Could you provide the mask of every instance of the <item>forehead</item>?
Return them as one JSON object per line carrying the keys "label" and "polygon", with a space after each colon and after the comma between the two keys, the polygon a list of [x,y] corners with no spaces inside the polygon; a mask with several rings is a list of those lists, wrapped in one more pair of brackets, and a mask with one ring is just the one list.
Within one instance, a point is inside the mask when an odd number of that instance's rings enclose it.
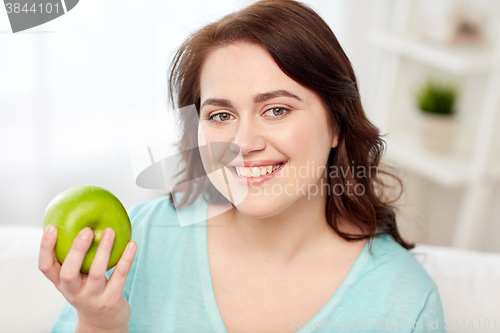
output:
{"label": "forehead", "polygon": [[213,97],[218,94],[235,92],[244,90],[248,94],[255,94],[278,89],[288,89],[304,93],[305,88],[290,78],[281,70],[267,50],[263,46],[256,44],[244,43],[240,43],[216,48],[209,53],[202,67],[200,78],[200,87],[202,97]]}

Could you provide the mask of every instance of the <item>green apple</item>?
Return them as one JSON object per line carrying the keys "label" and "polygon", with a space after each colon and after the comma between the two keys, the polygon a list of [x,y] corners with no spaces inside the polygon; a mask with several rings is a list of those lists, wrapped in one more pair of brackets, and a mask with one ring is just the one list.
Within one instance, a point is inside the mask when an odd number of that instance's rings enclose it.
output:
{"label": "green apple", "polygon": [[44,228],[50,224],[56,226],[58,230],[55,248],[55,255],[58,262],[63,263],[69,251],[74,240],[82,229],[89,226],[94,232],[94,239],[84,259],[80,272],[87,275],[92,262],[95,256],[102,233],[108,226],[115,231],[115,237],[107,269],[109,270],[117,264],[128,243],[131,239],[132,233],[131,223],[125,209],[119,200],[108,190],[96,186],[84,185],[71,188],[57,195],[46,208],[44,220]]}

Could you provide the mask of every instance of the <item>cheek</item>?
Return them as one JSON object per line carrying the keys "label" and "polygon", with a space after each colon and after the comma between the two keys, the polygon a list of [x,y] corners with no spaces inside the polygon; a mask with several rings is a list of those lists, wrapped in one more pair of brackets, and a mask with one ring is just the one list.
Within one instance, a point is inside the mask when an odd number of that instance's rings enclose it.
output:
{"label": "cheek", "polygon": [[314,159],[315,163],[322,162],[327,157],[330,152],[331,144],[329,137],[328,130],[324,122],[314,121],[306,117],[307,118],[298,119],[284,128],[280,128],[279,135],[272,137],[276,139],[272,142],[291,158],[293,158],[298,162],[305,163],[308,159],[311,163]]}
{"label": "cheek", "polygon": [[204,136],[208,142],[233,142],[235,135],[235,128],[230,126],[224,126],[219,128],[212,126],[203,124],[199,127],[199,131],[202,131]]}

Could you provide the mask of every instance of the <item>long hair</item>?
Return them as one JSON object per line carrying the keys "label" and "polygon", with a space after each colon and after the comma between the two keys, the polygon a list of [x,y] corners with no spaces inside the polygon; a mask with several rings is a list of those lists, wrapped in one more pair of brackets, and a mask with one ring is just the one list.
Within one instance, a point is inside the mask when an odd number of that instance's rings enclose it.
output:
{"label": "long hair", "polygon": [[[292,79],[317,93],[326,107],[330,132],[339,134],[337,147],[332,149],[329,156],[327,170],[335,169],[347,171],[332,175],[328,171],[328,182],[332,190],[338,184],[342,188],[344,184],[361,185],[364,190],[363,195],[350,195],[346,193],[327,195],[325,214],[329,225],[345,240],[354,241],[378,236],[376,229],[380,228],[391,236],[406,249],[412,249],[415,245],[404,241],[398,231],[394,204],[402,194],[403,185],[400,179],[393,173],[379,169],[380,161],[386,147],[378,129],[368,120],[362,106],[355,75],[350,62],[328,25],[308,6],[292,0],[262,0],[206,26],[193,33],[181,46],[175,55],[170,67],[168,87],[170,99],[174,109],[194,105],[199,115],[200,105],[200,75],[203,64],[209,53],[215,48],[239,42],[255,43],[265,47],[281,70]],[[187,167],[180,172],[184,182],[198,178],[204,180],[180,184],[174,190],[185,194],[176,206],[181,207],[191,204],[203,193],[208,193],[206,200],[211,203],[221,202],[222,196],[208,180],[202,166],[199,151],[187,148],[197,146],[197,119],[189,119],[181,112],[180,117],[183,134],[178,145]],[[362,231],[367,230],[364,234],[351,234],[340,231],[336,221],[340,215]],[[394,199],[386,198],[384,193],[390,188],[384,177],[392,178],[401,190]],[[353,166],[369,172],[355,173]]]}

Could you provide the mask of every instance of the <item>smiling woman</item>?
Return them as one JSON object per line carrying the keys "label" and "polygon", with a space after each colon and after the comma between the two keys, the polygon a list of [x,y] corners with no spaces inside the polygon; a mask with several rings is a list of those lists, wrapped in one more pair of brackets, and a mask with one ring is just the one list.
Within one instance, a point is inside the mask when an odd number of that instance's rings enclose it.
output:
{"label": "smiling woman", "polygon": [[[172,104],[179,109],[183,136],[178,144],[186,167],[181,173],[182,179],[168,196],[133,207],[130,212],[134,240],[139,246],[123,290],[123,296],[130,304],[130,329],[139,332],[307,332],[338,329],[367,331],[393,329],[403,332],[429,331],[446,332],[438,287],[409,251],[414,245],[403,240],[398,231],[393,202],[383,196],[387,187],[381,174],[400,180],[389,172],[378,169],[385,143],[364,113],[353,69],[332,31],[312,9],[293,0],[263,0],[198,30],[179,49],[170,68],[169,89]],[[55,326],[71,328],[77,317],[76,311],[69,305]],[[190,216],[201,222],[197,227],[178,227],[182,216]],[[195,106],[197,118],[184,110]],[[221,152],[213,147],[219,143],[226,144]]]}
{"label": "smiling woman", "polygon": [[[384,230],[406,249],[414,247],[402,239],[397,229],[394,210],[391,205],[396,199],[383,201],[381,197],[385,187],[379,174],[384,174],[400,182],[398,178],[378,167],[385,144],[378,131],[367,119],[362,107],[355,76],[349,61],[332,31],[316,13],[305,6],[293,1],[267,1],[265,6],[256,4],[204,27],[190,37],[181,47],[172,63],[169,90],[172,103],[179,108],[195,104],[202,122],[203,132],[208,141],[234,142],[243,150],[242,141],[235,142],[236,126],[241,138],[246,126],[256,135],[253,141],[263,138],[271,131],[272,138],[299,151],[309,152],[311,146],[322,151],[323,161],[304,155],[312,175],[313,161],[317,168],[348,170],[353,167],[378,171],[371,177],[345,172],[336,177],[327,177],[316,185],[330,195],[323,195],[326,219],[335,232],[346,240],[360,240],[374,238],[377,228]],[[180,151],[185,152],[184,159],[191,167],[184,170],[184,181],[177,187],[177,191],[185,194],[175,206],[179,208],[192,203],[204,192],[210,203],[222,203],[226,200],[206,177],[200,154],[188,149],[201,140],[197,135],[198,120],[181,111],[183,136],[179,145]],[[242,151],[243,159],[249,163],[274,152],[262,151],[251,156]],[[247,110],[262,112],[260,122],[247,121]],[[346,189],[360,185],[364,192],[363,196],[351,196]],[[347,220],[349,226],[355,226],[355,233],[349,232],[339,227],[342,220]],[[317,136],[329,141],[329,148],[319,147]],[[271,109],[282,108],[279,121]],[[288,167],[296,171],[301,165],[290,163]],[[221,120],[232,123],[216,127],[211,125],[221,125]],[[267,124],[260,132],[255,126]],[[335,189],[339,195],[331,195]],[[266,110],[255,110],[265,106]]]}
{"label": "smiling woman", "polygon": [[[250,217],[261,219],[267,217],[266,224],[273,225],[280,221],[286,220],[286,215],[298,216],[315,211],[321,211],[325,205],[326,195],[316,195],[312,198],[303,195],[297,188],[309,188],[313,185],[319,187],[327,183],[318,172],[314,178],[312,169],[306,177],[297,177],[290,171],[305,168],[313,168],[312,164],[325,166],[332,147],[336,147],[339,136],[329,131],[326,111],[320,99],[315,92],[301,85],[289,77],[280,69],[266,49],[259,44],[249,43],[237,43],[214,49],[205,61],[200,74],[200,88],[202,104],[200,115],[201,128],[206,142],[233,142],[240,148],[241,156],[227,165],[229,174],[233,174],[238,182],[233,187],[229,176],[228,182],[233,193],[239,191],[238,184],[244,186],[240,191],[247,193],[246,198],[237,204],[237,209],[228,212],[226,216],[229,221],[235,221]],[[327,228],[325,217],[319,216],[307,228],[314,231],[316,222]],[[208,103],[214,96],[217,101],[222,97],[227,101],[224,105],[217,103]],[[223,189],[216,185],[217,193],[224,193]],[[221,114],[225,115],[224,120],[213,119],[214,115],[221,119]],[[286,189],[291,195],[278,194]],[[271,186],[271,191],[266,191],[267,185]],[[240,173],[236,172],[236,166],[240,167]],[[294,224],[289,220],[287,228]],[[272,173],[267,173],[270,167]],[[268,231],[261,230],[268,235]]]}

